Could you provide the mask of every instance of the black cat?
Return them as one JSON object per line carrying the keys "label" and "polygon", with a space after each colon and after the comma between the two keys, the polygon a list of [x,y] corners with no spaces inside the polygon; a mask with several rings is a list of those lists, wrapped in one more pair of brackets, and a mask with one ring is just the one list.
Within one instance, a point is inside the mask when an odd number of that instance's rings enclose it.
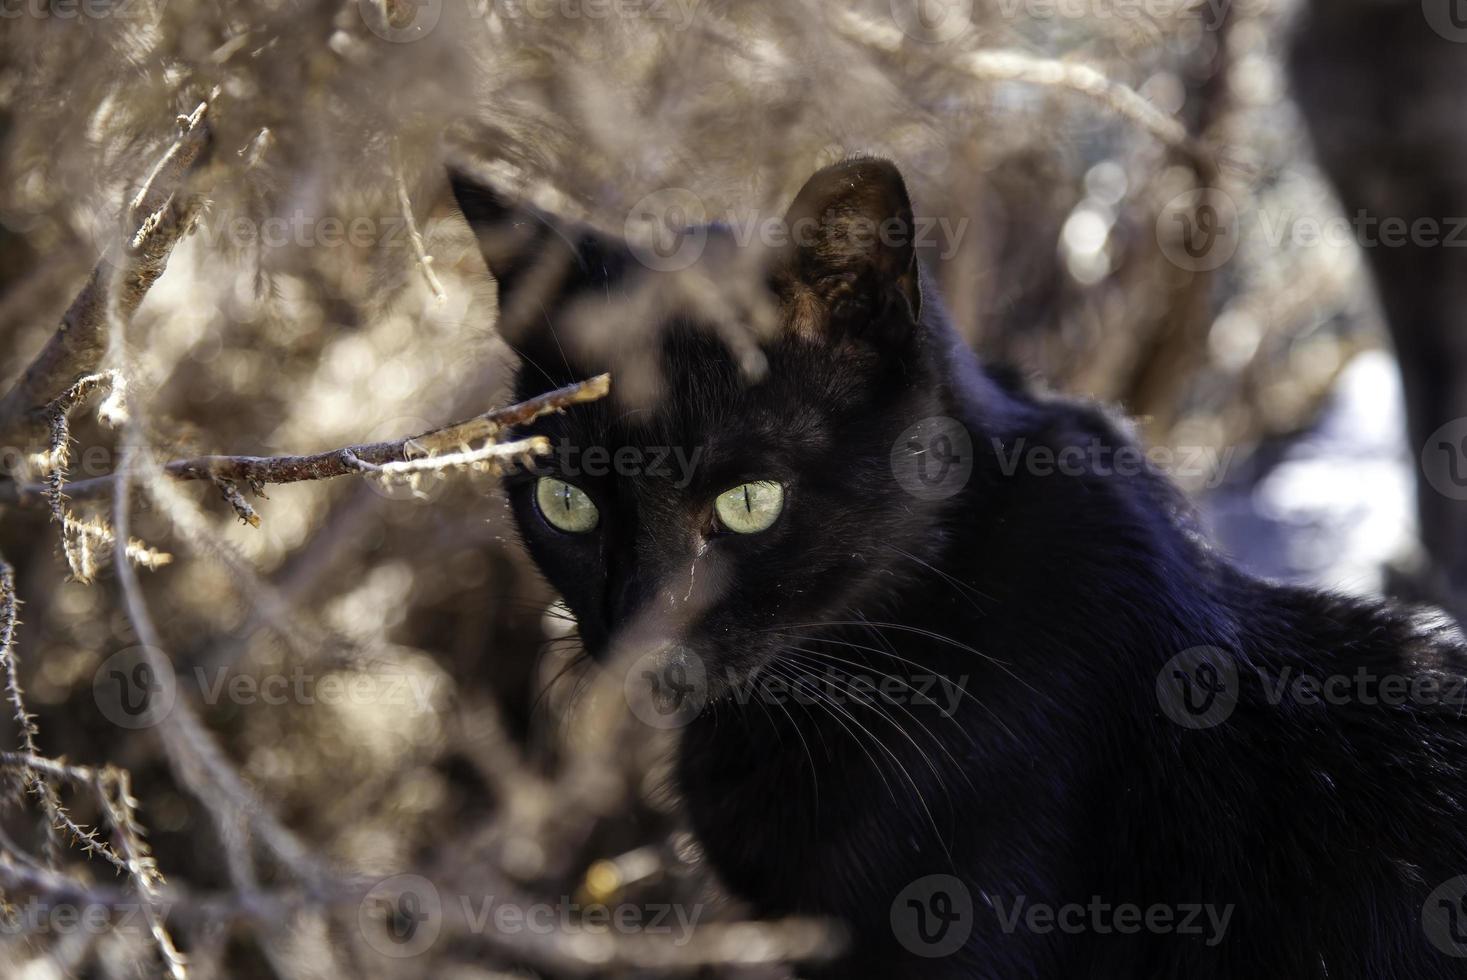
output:
{"label": "black cat", "polygon": [[[553,455],[549,470],[509,481],[516,518],[531,555],[574,612],[589,653],[600,657],[628,636],[662,654],[670,712],[688,690],[699,696],[681,731],[677,784],[708,857],[730,889],[766,915],[836,916],[850,924],[850,954],[805,974],[847,978],[1467,978],[1467,742],[1461,637],[1438,619],[1378,602],[1267,584],[1243,574],[1205,544],[1179,495],[1102,411],[1035,395],[1009,375],[981,368],[946,321],[915,260],[913,215],[900,174],[884,160],[855,159],[816,173],[797,197],[745,295],[777,309],[780,329],[763,347],[767,369],[754,381],[691,303],[645,303],[648,290],[691,296],[684,276],[722,285],[751,266],[730,228],[697,228],[702,250],[685,270],[666,271],[617,237],[554,221],[456,173],[453,188],[499,283],[502,330],[523,356],[516,393],[525,398],[601,370],[652,330],[663,396],[645,405],[609,399],[535,424],[562,446],[629,451],[596,468]],[[577,334],[599,318],[628,339],[598,348]],[[659,472],[651,463],[664,446],[681,448],[687,471]],[[627,308],[657,311],[658,324],[627,324]]]}

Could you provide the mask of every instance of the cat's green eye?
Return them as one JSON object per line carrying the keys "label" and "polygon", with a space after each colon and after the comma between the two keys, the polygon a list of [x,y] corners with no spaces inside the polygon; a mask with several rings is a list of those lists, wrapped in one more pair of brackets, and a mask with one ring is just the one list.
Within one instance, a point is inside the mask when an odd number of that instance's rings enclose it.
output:
{"label": "cat's green eye", "polygon": [[756,481],[742,484],[720,494],[715,500],[715,510],[719,520],[725,528],[736,533],[749,534],[765,530],[773,524],[782,511],[784,499],[784,487],[775,481]]}
{"label": "cat's green eye", "polygon": [[588,495],[581,489],[567,482],[551,477],[541,477],[536,484],[536,502],[542,514],[549,523],[560,530],[571,533],[585,533],[594,529],[599,521],[599,511]]}

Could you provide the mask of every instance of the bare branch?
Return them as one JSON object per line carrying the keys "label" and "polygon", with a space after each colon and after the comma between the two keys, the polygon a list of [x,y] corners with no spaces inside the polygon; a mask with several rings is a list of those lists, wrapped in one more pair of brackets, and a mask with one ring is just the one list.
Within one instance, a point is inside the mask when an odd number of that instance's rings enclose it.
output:
{"label": "bare branch", "polygon": [[428,287],[438,302],[442,302],[447,298],[442,284],[432,267],[434,261],[433,256],[427,253],[425,242],[414,217],[412,205],[401,170],[394,169],[394,183],[400,209],[405,222],[407,233],[420,269]]}
{"label": "bare branch", "polygon": [[16,434],[29,436],[46,424],[45,407],[79,376],[94,373],[101,364],[108,348],[108,318],[115,314],[128,319],[165,268],[174,245],[192,223],[194,206],[177,201],[186,176],[197,162],[210,137],[206,121],[210,104],[205,100],[188,116],[179,117],[180,133],[129,204],[126,258],[118,269],[105,256],[96,266],[64,315],[55,334],[0,402],[0,439]]}
{"label": "bare branch", "polygon": [[[12,567],[0,556],[0,656],[5,674],[6,692],[17,726],[22,751],[19,755],[9,754],[6,761],[41,758],[36,739],[39,733],[33,717],[26,707],[20,682],[14,639],[18,618],[18,601]],[[47,820],[47,849],[54,865],[58,857],[59,843],[56,832],[64,830],[84,852],[98,854],[119,868],[125,867],[122,858],[91,830],[75,822],[66,811],[55,788],[49,780],[50,767],[39,768],[27,762],[20,762],[24,787],[39,800]]]}
{"label": "bare branch", "polygon": [[137,800],[131,795],[129,775],[124,771],[110,768],[96,774],[92,784],[119,842],[119,848],[126,862],[127,871],[142,899],[141,907],[151,935],[171,980],[188,980],[184,959],[166,929],[158,898],[158,887],[162,879],[136,818]]}
{"label": "bare branch", "polygon": [[[309,849],[274,817],[230,763],[186,699],[179,698],[157,727],[166,754],[181,782],[203,803],[219,826],[230,826],[242,813],[261,840],[284,866],[314,887],[326,878],[326,872]],[[173,669],[163,652],[162,640],[147,609],[137,575],[127,561],[115,562],[127,614],[139,637],[141,650],[152,670],[160,677]],[[124,455],[124,464],[115,476],[114,521],[118,537],[125,540],[129,524],[131,449]]]}
{"label": "bare branch", "polygon": [[929,60],[984,82],[1016,82],[1064,89],[1084,95],[1134,123],[1209,173],[1216,169],[1217,152],[1206,143],[1192,137],[1182,123],[1158,109],[1132,88],[1112,79],[1098,69],[1082,63],[1039,57],[1015,50],[969,50],[947,57],[939,51],[929,53],[922,45],[911,45],[896,24],[876,21],[849,10],[832,8],[833,24],[850,40],[888,55],[918,53],[927,54]]}
{"label": "bare branch", "polygon": [[[529,400],[401,440],[349,446],[311,455],[263,457],[245,456],[209,456],[170,461],[161,470],[177,480],[242,481],[252,484],[282,484],[380,472],[387,476],[408,475],[417,470],[433,469],[548,451],[548,444],[530,439],[503,447],[490,446],[441,461],[436,456],[478,440],[495,438],[505,430],[577,404],[598,400],[610,393],[610,375],[600,375],[586,381],[560,388]],[[105,495],[115,485],[113,475],[68,483],[59,489],[69,498],[80,499]],[[33,485],[0,489],[0,501],[7,498],[23,505],[44,500],[49,489]]]}

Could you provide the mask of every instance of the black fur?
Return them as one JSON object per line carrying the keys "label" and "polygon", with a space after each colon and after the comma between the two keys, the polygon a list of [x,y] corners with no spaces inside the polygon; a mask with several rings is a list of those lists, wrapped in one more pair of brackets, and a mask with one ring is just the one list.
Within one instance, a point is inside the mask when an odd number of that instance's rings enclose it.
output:
{"label": "black fur", "polygon": [[[852,954],[812,975],[848,978],[1426,978],[1467,976],[1467,963],[1431,943],[1423,910],[1467,927],[1467,917],[1427,896],[1467,870],[1467,733],[1461,694],[1376,704],[1380,677],[1459,679],[1465,662],[1457,633],[1401,607],[1258,582],[1207,547],[1171,484],[1153,471],[1119,475],[1101,466],[1062,476],[1004,464],[1015,448],[1127,447],[1131,439],[1096,407],[1032,395],[1008,376],[988,375],[960,343],[902,246],[852,244],[830,216],[911,219],[899,175],[883,161],[854,160],[816,175],[800,199],[819,201],[823,233],[812,245],[772,250],[764,289],[786,322],[766,347],[768,375],[751,383],[704,322],[672,312],[659,330],[664,397],[641,408],[610,400],[544,420],[534,429],[577,445],[702,447],[689,484],[650,474],[577,480],[603,511],[598,531],[578,538],[553,530],[537,512],[529,479],[510,481],[517,521],[533,557],[576,614],[588,650],[599,656],[647,609],[694,607],[668,629],[709,667],[712,701],[682,732],[678,785],[707,855],[730,889],[764,913],[835,916],[851,923]],[[513,239],[559,256],[532,304],[542,330],[518,332],[520,397],[596,372],[561,320],[570,304],[623,295],[648,276],[619,241],[553,224],[455,176],[455,192],[481,238],[518,227]],[[812,703],[739,703],[739,681],[814,670],[814,657],[853,675],[968,679],[952,718],[931,704],[847,704],[844,714]],[[893,473],[892,448],[912,423],[939,415],[959,420],[973,439],[972,474],[959,493],[934,501],[906,492]],[[927,875],[955,875],[971,894],[970,936],[956,953],[929,959],[899,941],[902,890]],[[1092,917],[1079,929],[1003,927],[1020,897],[1029,906],[1166,906],[1180,922],[1193,904],[1231,913],[1220,936],[1202,914],[1199,935],[1157,926],[1122,935]],[[1162,709],[1179,653],[1211,646],[1210,665],[1236,669],[1236,709],[1213,728],[1187,728]],[[711,500],[720,490],[754,478],[786,483],[786,511],[761,535],[712,534]],[[1355,676],[1362,667],[1373,680],[1338,703],[1319,704],[1279,678]],[[509,309],[535,257],[486,252]],[[723,251],[710,248],[701,265],[716,278]]]}

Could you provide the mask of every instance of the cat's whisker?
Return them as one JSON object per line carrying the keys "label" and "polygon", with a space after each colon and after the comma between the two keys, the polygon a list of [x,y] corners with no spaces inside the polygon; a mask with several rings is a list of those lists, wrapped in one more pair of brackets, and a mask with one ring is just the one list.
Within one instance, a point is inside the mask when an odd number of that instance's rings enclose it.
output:
{"label": "cat's whisker", "polygon": [[[816,700],[810,705],[820,707],[851,737],[853,741],[871,763],[874,770],[883,783],[893,802],[900,802],[895,790],[882,767],[856,732],[851,729],[835,712],[828,698],[822,698],[819,692],[812,692]],[[796,684],[800,683],[801,678],[796,667],[779,661],[771,661],[768,666],[771,671]],[[867,734],[875,740],[875,735],[866,730]],[[879,747],[881,742],[876,738]]]}
{"label": "cat's whisker", "polygon": [[[833,637],[772,633],[783,639],[796,639],[812,642],[826,643],[891,658],[924,671],[929,670],[925,666],[895,653]],[[959,684],[956,688],[960,698],[967,698],[988,714],[997,725],[1012,739],[1017,743],[1019,737],[1004,721],[1000,716],[979,697]],[[949,713],[948,718],[962,731],[970,746],[974,745],[971,737]],[[855,665],[854,660],[845,662]]]}
{"label": "cat's whisker", "polygon": [[[910,770],[902,760],[882,738],[882,736],[878,735],[853,714],[847,711],[843,705],[818,688],[806,688],[817,697],[823,697],[826,702],[834,712],[838,713],[866,734],[876,745],[892,762],[899,774],[907,781],[907,785],[912,787],[912,792],[920,803],[924,813],[927,817],[927,822],[932,826],[933,834],[945,852],[948,847],[943,836],[942,830],[937,824],[937,817],[933,815],[932,807],[927,803],[927,799]],[[882,714],[882,717],[897,728],[911,743],[917,752],[930,767],[933,767],[933,772],[937,774],[937,769],[933,765],[932,761],[923,752],[915,740],[889,717],[877,711],[877,714]],[[943,785],[939,772],[939,785]],[[953,855],[948,854],[949,861]],[[949,795],[949,801],[951,801],[951,795]],[[792,666],[787,663],[786,666]]]}
{"label": "cat's whisker", "polygon": [[[815,809],[818,813],[820,799],[818,771],[818,764],[801,727],[796,723],[788,709],[782,702],[774,701],[776,705],[789,721],[790,727],[794,730],[800,741],[810,765],[813,796]],[[757,678],[766,665],[760,664],[751,675],[751,683],[757,683]],[[770,714],[766,708],[766,714]],[[771,724],[773,719],[771,714]],[[781,737],[781,746],[783,741]]]}
{"label": "cat's whisker", "polygon": [[968,598],[971,605],[981,613],[987,613],[975,599],[983,599],[993,602],[998,602],[996,598],[963,582],[954,576],[929,562],[894,545],[888,544],[882,544],[885,548],[922,566],[939,576]]}
{"label": "cat's whisker", "polygon": [[[812,690],[813,695],[823,697],[832,710],[843,716],[872,739],[877,748],[888,756],[911,788],[926,815],[938,841],[943,843],[943,836],[929,805],[916,780],[897,754],[873,731],[837,702],[817,690]],[[771,666],[780,666],[772,663]]]}
{"label": "cat's whisker", "polygon": [[868,627],[897,630],[923,636],[972,654],[999,666],[1008,666],[1007,663],[953,638],[931,630],[907,624],[873,621],[862,618],[854,620],[837,620],[782,624],[782,628],[799,629],[828,629],[833,628]]}
{"label": "cat's whisker", "polygon": [[[869,697],[861,697],[851,682],[858,675],[850,674],[830,666],[821,659],[818,653],[800,648],[785,647],[786,652],[792,653],[795,659],[824,669],[835,682],[842,685],[841,692],[852,696],[853,702],[868,707],[893,725],[913,746],[947,793],[951,805],[951,794],[944,781],[945,774],[906,728],[888,711],[883,710],[883,706],[894,708],[905,714],[920,731],[934,742],[947,758],[954,771],[961,775],[970,788],[976,790],[963,766],[938,736],[907,707],[886,697],[876,701]],[[900,678],[885,674],[887,678],[901,682]],[[916,690],[908,685],[904,685],[916,695]]]}
{"label": "cat's whisker", "polygon": [[[782,649],[788,652],[797,652],[797,659],[803,659],[827,668],[839,678],[854,679],[859,675],[843,672],[830,664],[841,664],[864,669],[865,665],[805,647],[787,646]],[[955,766],[959,766],[958,760],[954,757],[940,738],[907,707],[882,695],[881,701],[901,710],[943,749]],[[889,674],[879,674],[880,679],[896,681],[918,698],[924,699],[936,706],[935,702],[898,676]],[[972,748],[976,748],[976,744],[969,733],[946,711],[941,711],[942,716],[954,726]]]}
{"label": "cat's whisker", "polygon": [[[959,641],[934,631],[905,624],[881,622],[860,619],[851,621],[835,621],[783,624],[784,629],[819,629],[865,627],[875,630],[886,629],[896,630],[926,637],[975,655],[999,668],[1005,675],[1020,684],[1037,697],[1048,700],[1048,696],[1014,672],[1006,661],[1000,660]],[[822,642],[841,642],[821,635]],[[772,629],[764,632],[776,632]],[[894,654],[886,654],[890,656],[899,656]]]}

